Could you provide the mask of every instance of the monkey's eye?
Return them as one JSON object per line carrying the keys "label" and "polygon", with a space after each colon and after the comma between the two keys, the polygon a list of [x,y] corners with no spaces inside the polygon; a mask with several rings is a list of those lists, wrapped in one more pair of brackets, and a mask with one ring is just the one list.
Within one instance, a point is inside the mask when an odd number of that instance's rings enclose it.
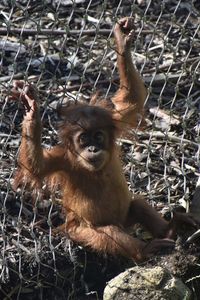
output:
{"label": "monkey's eye", "polygon": [[83,133],[81,134],[80,134],[79,138],[79,142],[81,146],[85,146],[89,144],[90,140],[90,138],[88,134],[84,133]]}
{"label": "monkey's eye", "polygon": [[99,131],[95,133],[94,138],[97,144],[103,144],[105,140],[105,136],[103,132]]}

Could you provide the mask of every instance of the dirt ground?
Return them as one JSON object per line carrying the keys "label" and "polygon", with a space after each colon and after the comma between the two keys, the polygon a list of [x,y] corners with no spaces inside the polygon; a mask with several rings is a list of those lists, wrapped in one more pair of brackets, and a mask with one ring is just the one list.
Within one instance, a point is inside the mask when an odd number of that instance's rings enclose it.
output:
{"label": "dirt ground", "polygon": [[[19,103],[6,101],[14,79],[25,79],[37,85],[41,102],[41,114],[44,126],[42,143],[46,147],[55,145],[57,141],[57,126],[59,119],[57,113],[60,104],[71,99],[75,101],[82,99],[87,102],[96,90],[100,90],[102,94],[109,98],[114,94],[120,81],[116,68],[116,58],[111,31],[116,20],[131,13],[135,18],[136,33],[133,45],[133,56],[136,66],[140,71],[149,90],[146,112],[147,125],[144,131],[135,131],[118,141],[121,146],[124,171],[129,189],[134,193],[142,193],[158,211],[167,217],[171,208],[187,208],[195,203],[195,210],[200,217],[200,197],[198,193],[194,197],[199,176],[199,149],[200,133],[199,118],[200,106],[199,29],[200,5],[198,0],[189,2],[183,0],[149,1],[120,1],[116,6],[116,1],[91,1],[81,0],[72,2],[67,0],[28,1],[21,0],[15,1],[3,0],[0,4],[0,87],[0,275],[0,299],[26,300],[101,299],[106,282],[127,268],[133,266],[134,262],[119,258],[103,257],[85,250],[69,241],[66,237],[54,237],[51,229],[64,222],[58,193],[54,202],[47,195],[43,201],[33,204],[30,193],[23,190],[15,192],[11,186],[17,163],[17,155],[20,142],[23,108]],[[192,236],[193,232],[186,227],[178,236],[176,248],[159,254],[144,264],[148,266],[160,265],[168,268],[170,272],[179,277],[192,289],[194,299],[200,299],[200,265],[199,236],[186,243],[187,238]],[[138,229],[137,235],[147,241],[149,236]],[[7,30],[11,28],[20,29],[21,34]],[[41,32],[41,29],[56,31],[57,33]],[[35,31],[22,32],[24,27]],[[67,34],[60,34],[59,30],[65,30]]]}

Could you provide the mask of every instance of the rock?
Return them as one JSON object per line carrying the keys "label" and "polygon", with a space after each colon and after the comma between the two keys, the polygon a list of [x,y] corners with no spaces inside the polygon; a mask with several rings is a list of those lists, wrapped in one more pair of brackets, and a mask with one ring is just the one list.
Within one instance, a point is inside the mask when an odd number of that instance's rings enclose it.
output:
{"label": "rock", "polygon": [[27,52],[26,47],[21,43],[13,42],[5,40],[1,40],[0,43],[0,50],[3,50],[9,52],[16,52],[14,53],[18,52],[18,54],[23,54]]}
{"label": "rock", "polygon": [[107,283],[104,293],[103,300],[143,300],[147,299],[160,300],[187,300],[191,299],[191,292],[187,286],[179,279],[171,275],[168,271],[161,267],[147,268],[136,266],[120,274]]}

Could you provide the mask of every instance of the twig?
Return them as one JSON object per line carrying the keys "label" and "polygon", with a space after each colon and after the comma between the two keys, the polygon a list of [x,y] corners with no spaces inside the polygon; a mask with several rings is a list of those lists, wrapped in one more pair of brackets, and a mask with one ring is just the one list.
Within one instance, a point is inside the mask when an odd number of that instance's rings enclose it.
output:
{"label": "twig", "polygon": [[13,245],[18,247],[23,251],[27,253],[29,255],[32,253],[24,246],[14,239],[11,240],[11,241]]}
{"label": "twig", "polygon": [[192,57],[194,58],[190,58],[185,61],[180,61],[171,63],[167,63],[156,68],[156,67],[151,68],[143,72],[144,74],[146,73],[150,73],[156,71],[154,70],[159,71],[161,71],[166,69],[170,67],[172,68],[182,66],[182,65],[191,63],[197,61],[199,61],[199,57]]}
{"label": "twig", "polygon": [[188,238],[186,241],[186,243],[191,243],[198,239],[200,236],[200,229],[199,229],[196,231],[189,237]]}
{"label": "twig", "polygon": [[196,275],[198,276],[195,276],[191,278],[190,278],[185,282],[187,283],[191,282],[195,280],[200,279],[200,275]]}
{"label": "twig", "polygon": [[[81,85],[81,88],[94,87],[94,82],[85,82],[87,83],[72,85],[74,86],[67,86],[63,88],[55,90],[54,89],[54,93],[56,93],[64,91],[64,90],[68,91],[72,91],[80,88]],[[119,81],[119,77],[114,77],[113,79],[109,79],[101,80],[98,81],[98,85],[101,84],[114,83],[118,81]]]}
{"label": "twig", "polygon": [[[23,206],[22,209],[22,211],[27,218],[32,218],[33,214],[30,210]],[[19,209],[21,205],[19,202],[16,202],[16,205]]]}
{"label": "twig", "polygon": [[[76,35],[80,34],[81,31],[79,30],[73,30],[65,29],[67,30],[55,29],[42,29],[38,28],[36,29],[18,28],[0,27],[0,35],[14,34],[27,35],[53,35],[55,36],[67,34],[70,35]],[[93,29],[83,30],[82,33],[83,35],[87,35],[92,36],[97,34],[98,32],[100,35],[104,35],[108,36],[111,32],[113,30],[109,29],[100,29],[96,28],[98,29]],[[145,34],[152,34],[156,31],[152,30],[144,30],[140,33]],[[137,35],[137,30],[136,33]]]}
{"label": "twig", "polygon": [[[94,87],[94,82],[85,82],[87,83],[80,84],[76,84],[71,86],[67,86],[59,89],[53,90],[54,93],[60,93],[58,92],[69,91],[67,92],[73,91],[80,88],[81,85],[81,88],[87,88]],[[2,79],[0,76],[0,82],[6,81],[10,81],[12,79],[22,79],[23,81],[24,75],[25,74],[19,73],[18,74],[9,76],[2,77]],[[100,80],[98,81],[98,85],[101,84],[115,83],[117,84],[119,80],[119,77],[115,77],[112,79],[108,79]],[[60,83],[62,82],[65,83],[67,80],[67,78],[61,78],[56,81]],[[32,81],[37,81],[38,77],[36,75],[35,77],[30,79]],[[4,93],[7,93],[7,90],[3,90]],[[46,81],[42,81],[41,79],[41,83],[43,83]]]}
{"label": "twig", "polygon": [[15,138],[19,139],[20,138],[15,136],[17,135],[13,135],[4,133],[0,133],[0,137],[3,138]]}
{"label": "twig", "polygon": [[9,76],[4,76],[0,77],[0,82],[7,82],[11,80],[12,79],[23,79],[25,75],[24,73],[16,73],[18,74],[7,75]]}
{"label": "twig", "polygon": [[[177,142],[181,144],[188,144],[192,146],[198,147],[199,149],[199,144],[194,142],[190,140],[175,136],[168,133],[166,134],[160,132],[148,133],[144,132],[146,133],[141,133],[142,137],[148,137],[152,136],[150,137],[155,138],[166,139],[173,142]],[[137,134],[138,135],[140,135],[139,131]]]}
{"label": "twig", "polygon": [[[181,75],[181,78],[184,78],[188,75],[185,73],[177,72],[176,74],[172,73],[166,74],[160,73],[155,75],[154,77],[152,76],[144,76],[144,80],[147,84],[151,83],[153,77],[153,83],[154,84],[160,84],[164,82],[169,80],[175,82],[180,78]],[[154,72],[156,70],[155,68]]]}
{"label": "twig", "polygon": [[[38,227],[42,230],[44,231],[43,227],[42,229],[41,226],[42,225],[47,224],[47,219],[48,218],[44,217],[43,218],[33,224],[34,229],[35,228]],[[59,215],[58,211],[54,211],[56,212],[51,213],[51,219],[55,218],[55,217],[59,216]]]}

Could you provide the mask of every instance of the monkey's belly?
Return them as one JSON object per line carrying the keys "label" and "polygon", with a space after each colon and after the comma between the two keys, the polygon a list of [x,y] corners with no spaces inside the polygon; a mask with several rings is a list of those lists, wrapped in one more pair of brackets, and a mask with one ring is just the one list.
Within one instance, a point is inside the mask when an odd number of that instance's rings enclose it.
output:
{"label": "monkey's belly", "polygon": [[73,205],[68,207],[72,210],[75,211],[79,220],[84,222],[88,222],[95,226],[96,225],[100,226],[111,225],[123,225],[125,221],[128,211],[130,203],[130,197],[127,198],[126,194],[126,198],[122,198],[116,197],[113,202],[113,198],[110,202],[108,198],[99,197],[98,199],[85,199],[78,197],[77,201],[73,201]]}

